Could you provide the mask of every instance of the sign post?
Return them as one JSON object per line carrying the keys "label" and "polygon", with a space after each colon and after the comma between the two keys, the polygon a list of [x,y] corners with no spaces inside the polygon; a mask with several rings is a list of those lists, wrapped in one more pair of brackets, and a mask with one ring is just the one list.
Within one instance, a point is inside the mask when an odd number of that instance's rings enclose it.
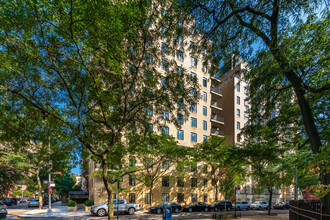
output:
{"label": "sign post", "polygon": [[235,187],[235,220],[236,218],[236,213],[237,207],[236,209],[237,204],[236,199],[236,191],[241,189],[240,188],[239,186],[237,187]]}

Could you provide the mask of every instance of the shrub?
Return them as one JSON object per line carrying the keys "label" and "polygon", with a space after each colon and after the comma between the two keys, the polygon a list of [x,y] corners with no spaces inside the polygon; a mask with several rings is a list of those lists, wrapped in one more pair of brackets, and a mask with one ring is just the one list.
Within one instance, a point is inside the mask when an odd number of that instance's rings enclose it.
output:
{"label": "shrub", "polygon": [[84,203],[85,206],[93,206],[94,205],[94,201],[92,200],[86,200]]}
{"label": "shrub", "polygon": [[76,201],[70,200],[69,199],[68,206],[71,207],[75,207],[76,205]]}

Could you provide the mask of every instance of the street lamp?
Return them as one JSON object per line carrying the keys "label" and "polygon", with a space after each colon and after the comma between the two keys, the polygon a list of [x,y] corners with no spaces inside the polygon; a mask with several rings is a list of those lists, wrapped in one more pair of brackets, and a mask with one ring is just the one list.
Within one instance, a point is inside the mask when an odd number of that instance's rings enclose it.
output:
{"label": "street lamp", "polygon": [[53,164],[52,166],[52,161],[50,159],[50,152],[51,154],[50,147],[50,136],[49,138],[49,144],[48,148],[49,152],[49,164],[50,166],[48,170],[49,173],[48,178],[48,201],[49,199],[48,204],[49,202],[48,207],[47,215],[52,215],[51,202],[51,172],[52,168]]}

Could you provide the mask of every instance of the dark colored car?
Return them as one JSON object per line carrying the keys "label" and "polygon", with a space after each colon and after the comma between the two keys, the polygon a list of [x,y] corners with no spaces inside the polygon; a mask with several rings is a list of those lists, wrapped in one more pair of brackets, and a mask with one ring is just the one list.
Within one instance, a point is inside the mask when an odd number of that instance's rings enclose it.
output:
{"label": "dark colored car", "polygon": [[276,204],[276,206],[275,204],[273,208],[276,209],[289,209],[290,205],[289,207],[289,203],[280,202]]}
{"label": "dark colored car", "polygon": [[13,205],[11,204],[16,205],[17,205],[17,199],[15,198],[6,198],[3,203],[8,206]]}
{"label": "dark colored car", "polygon": [[211,210],[212,208],[212,206],[207,204],[203,202],[195,202],[197,203],[192,203],[192,204],[183,208],[183,211],[189,212],[198,211],[203,211],[207,212]]}
{"label": "dark colored car", "polygon": [[6,218],[7,214],[8,214],[6,205],[2,202],[0,200],[0,220],[2,218]]}
{"label": "dark colored car", "polygon": [[149,208],[148,210],[150,213],[154,213],[161,214],[163,211],[163,207],[166,206],[171,206],[172,210],[173,213],[177,213],[182,209],[181,205],[178,204],[173,202],[165,202],[167,203],[162,203],[157,206]]}
{"label": "dark colored car", "polygon": [[214,204],[213,207],[214,211],[218,211],[219,210],[221,211],[226,209],[227,207],[227,210],[231,210],[232,208],[232,204],[230,200],[223,200],[219,201],[220,202]]}

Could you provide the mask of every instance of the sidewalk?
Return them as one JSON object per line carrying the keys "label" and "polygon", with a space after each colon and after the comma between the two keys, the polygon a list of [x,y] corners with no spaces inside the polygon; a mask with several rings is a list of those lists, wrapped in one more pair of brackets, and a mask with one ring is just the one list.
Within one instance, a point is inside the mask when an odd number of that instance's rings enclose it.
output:
{"label": "sidewalk", "polygon": [[59,218],[72,217],[84,217],[91,216],[93,215],[89,212],[85,212],[84,210],[78,210],[75,212],[68,212],[68,207],[66,206],[62,206],[60,205],[62,204],[57,202],[52,204],[52,214],[50,215],[49,216],[47,212],[48,210],[48,206],[45,206],[45,208],[41,210],[37,209],[32,210],[21,214],[17,217],[22,218],[44,218],[55,217]]}

